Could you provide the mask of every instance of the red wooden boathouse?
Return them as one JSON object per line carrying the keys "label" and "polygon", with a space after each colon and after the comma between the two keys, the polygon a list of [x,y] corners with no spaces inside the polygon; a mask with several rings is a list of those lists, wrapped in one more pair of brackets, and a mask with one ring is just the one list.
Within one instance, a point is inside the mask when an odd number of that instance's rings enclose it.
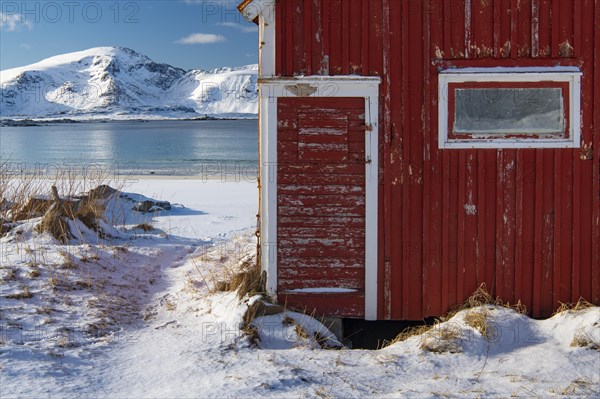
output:
{"label": "red wooden boathouse", "polygon": [[333,316],[374,319],[416,320],[445,313],[451,306],[463,301],[483,282],[494,295],[512,303],[521,300],[533,317],[548,316],[560,302],[576,301],[581,297],[600,305],[600,0],[246,0],[238,7],[246,19],[259,23],[260,109],[261,264],[267,275],[267,289],[279,302]]}

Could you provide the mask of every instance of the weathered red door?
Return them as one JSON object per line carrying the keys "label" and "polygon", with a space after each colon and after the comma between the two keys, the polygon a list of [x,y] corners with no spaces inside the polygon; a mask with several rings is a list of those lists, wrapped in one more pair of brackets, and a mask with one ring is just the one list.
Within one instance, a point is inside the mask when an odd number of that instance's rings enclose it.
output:
{"label": "weathered red door", "polygon": [[359,317],[364,317],[365,276],[365,98],[305,98],[279,98],[277,106],[278,119],[277,136],[277,219],[278,299],[280,303],[333,315]]}

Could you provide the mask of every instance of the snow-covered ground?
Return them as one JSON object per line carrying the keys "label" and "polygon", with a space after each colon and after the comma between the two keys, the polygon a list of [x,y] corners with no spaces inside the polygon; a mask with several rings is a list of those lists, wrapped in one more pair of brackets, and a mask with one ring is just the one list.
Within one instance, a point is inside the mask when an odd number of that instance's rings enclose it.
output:
{"label": "snow-covered ground", "polygon": [[[427,332],[378,350],[322,349],[317,341],[336,347],[336,340],[321,323],[305,315],[289,312],[255,318],[250,329],[252,336],[242,331],[244,313],[257,297],[238,299],[235,293],[214,291],[218,278],[236,271],[241,261],[254,255],[257,200],[256,182],[148,179],[129,182],[121,188],[133,199],[136,192],[153,199],[170,201],[172,210],[144,215],[130,210],[130,202],[110,202],[106,214],[119,225],[109,238],[95,239],[83,225],[76,225],[86,240],[74,240],[63,246],[49,236],[35,232],[36,220],[27,222],[0,239],[2,288],[0,294],[0,397],[202,398],[209,397],[419,397],[598,397],[600,393],[600,308],[563,312],[548,320],[536,321],[507,308],[490,306],[464,310]],[[142,223],[152,224],[154,230],[144,231]]]}

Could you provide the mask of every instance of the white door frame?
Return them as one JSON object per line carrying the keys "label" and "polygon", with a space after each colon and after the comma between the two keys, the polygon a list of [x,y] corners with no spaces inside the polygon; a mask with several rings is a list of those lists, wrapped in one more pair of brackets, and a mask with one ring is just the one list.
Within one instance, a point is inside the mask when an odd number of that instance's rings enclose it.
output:
{"label": "white door frame", "polygon": [[365,165],[365,314],[365,320],[377,320],[378,261],[377,257],[378,237],[378,115],[379,77],[345,76],[312,76],[291,78],[259,78],[260,104],[260,117],[259,126],[261,138],[260,146],[261,160],[260,170],[261,194],[261,217],[262,269],[267,272],[266,290],[274,298],[277,292],[277,111],[277,99],[283,97],[309,97],[316,98],[345,97],[359,97],[365,99],[365,124],[369,127],[365,134],[365,154],[367,161]]}

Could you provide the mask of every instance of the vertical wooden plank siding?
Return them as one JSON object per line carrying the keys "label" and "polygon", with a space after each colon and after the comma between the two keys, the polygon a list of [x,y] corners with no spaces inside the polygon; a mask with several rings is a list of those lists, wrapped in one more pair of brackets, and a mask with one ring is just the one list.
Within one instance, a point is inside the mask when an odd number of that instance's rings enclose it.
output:
{"label": "vertical wooden plank siding", "polygon": [[516,265],[522,265],[517,272],[521,275],[520,285],[516,285],[516,293],[520,293],[518,300],[521,299],[522,303],[530,305],[533,300],[534,284],[534,263],[536,236],[536,210],[536,204],[534,200],[536,197],[536,150],[532,149],[524,149],[519,151],[522,157],[518,170],[522,173],[522,180],[518,181],[517,186],[521,191],[521,195],[517,200],[517,206],[521,208],[521,212],[517,215],[521,225],[521,233],[518,242],[522,250],[517,253]]}
{"label": "vertical wooden plank siding", "polygon": [[[432,307],[424,309],[425,313],[432,314],[441,314],[447,307],[447,296],[442,294],[445,290],[447,281],[444,277],[447,273],[443,243],[446,236],[446,231],[441,223],[445,210],[445,204],[443,200],[443,177],[445,169],[443,167],[443,154],[437,150],[437,139],[432,135],[428,135],[430,143],[430,164],[427,175],[427,184],[431,186],[430,217],[429,226],[425,226],[424,230],[429,237],[428,241],[424,243],[426,250],[430,254],[429,271],[431,278],[427,284],[433,291],[441,294],[425,296]],[[443,5],[438,2],[423,4],[430,17],[428,37],[429,51],[424,54],[427,59],[429,66],[428,70],[430,82],[430,105],[427,112],[430,117],[430,127],[437,126],[437,114],[438,86],[434,76],[438,69],[431,60],[443,59],[441,47],[442,43],[438,40],[443,34]]]}
{"label": "vertical wooden plank siding", "polygon": [[[593,203],[592,226],[593,233],[592,242],[592,301],[596,303],[600,302],[600,264],[600,112],[594,112],[592,123],[592,162],[594,163],[593,170]],[[594,49],[593,54],[594,59],[593,76],[593,94],[590,102],[592,109],[596,110],[600,109],[600,73],[600,28],[600,2],[588,0],[585,9],[582,6],[582,13],[587,12],[591,12],[592,4],[595,8],[595,17],[591,28],[588,21],[581,35],[586,38],[591,38],[589,34],[590,30],[594,32],[592,42],[590,47]]]}
{"label": "vertical wooden plank siding", "polygon": [[[581,276],[580,295],[585,298],[591,298],[593,290],[592,285],[594,271],[592,265],[592,253],[595,246],[597,250],[598,243],[594,246],[592,240],[594,235],[592,225],[593,205],[598,194],[593,192],[593,177],[594,175],[593,168],[598,168],[598,158],[593,160],[579,152],[580,160],[575,164],[580,165],[580,173],[579,178],[581,186],[581,191],[580,212],[576,217],[580,218],[582,222],[580,226],[581,252]],[[593,69],[590,68],[590,75],[586,76],[582,83],[584,90],[593,96],[594,88],[598,86],[598,81],[591,79],[594,75]],[[598,135],[598,125],[594,125],[594,133],[590,128],[582,133],[582,142],[591,144],[593,140],[593,134]],[[589,114],[583,113],[584,123],[589,126],[593,125],[593,115],[598,113],[598,107],[596,102],[596,108],[590,108]],[[584,24],[589,36],[593,36],[593,32],[597,35],[598,25],[590,25],[591,19],[588,17],[581,23]],[[584,49],[584,60],[589,60],[589,65],[593,64],[593,58],[598,55],[593,53],[594,45]],[[596,99],[592,97],[581,100],[585,104],[589,104]],[[590,9],[590,13],[594,13],[594,10]],[[596,272],[597,274],[598,264],[596,264]],[[584,161],[580,158],[586,158]]]}
{"label": "vertical wooden plank siding", "polygon": [[[385,0],[278,0],[276,72],[281,76],[314,75],[381,75],[379,110],[380,123],[379,284],[379,317],[383,319],[416,319],[443,314],[453,305],[464,300],[483,282],[491,293],[513,303],[520,300],[534,317],[549,316],[560,302],[576,301],[580,296],[599,304],[600,300],[600,111],[600,2],[596,0],[437,0],[407,1]],[[441,69],[469,67],[553,66],[578,66],[583,73],[581,90],[582,130],[582,149],[491,149],[439,150],[437,141],[438,75]],[[299,282],[284,270],[279,276],[282,291]],[[290,192],[286,211],[295,212],[291,204],[299,202]],[[305,278],[324,272],[314,269]],[[338,271],[341,280],[351,271]],[[352,301],[345,303],[355,313]],[[294,271],[293,262],[284,265]],[[336,140],[324,134],[323,140]],[[282,151],[289,145],[281,141]]]}
{"label": "vertical wooden plank siding", "polygon": [[[385,83],[389,86],[390,98],[388,104],[390,115],[389,133],[390,137],[388,155],[383,159],[384,175],[383,185],[384,189],[384,203],[386,203],[382,220],[390,220],[392,216],[403,210],[397,205],[403,203],[401,187],[403,155],[401,151],[402,135],[402,127],[401,116],[404,112],[404,101],[397,101],[402,94],[402,77],[401,73],[404,59],[401,46],[397,45],[402,39],[402,3],[394,0],[389,2],[390,61],[389,82]],[[391,265],[398,263],[401,257],[402,249],[402,225],[394,222],[380,223],[379,233],[383,225],[385,246],[384,251],[384,279],[381,284],[384,291],[384,319],[393,318],[392,309],[398,314],[402,305],[398,297],[402,291],[402,269]],[[392,112],[392,104],[397,108]]]}
{"label": "vertical wooden plank siding", "polygon": [[515,22],[517,26],[517,35],[516,39],[517,43],[517,58],[527,58],[531,57],[532,38],[533,30],[534,32],[532,19],[533,1],[531,0],[521,0],[517,10],[518,14],[516,19],[515,17]]}
{"label": "vertical wooden plank siding", "polygon": [[[391,127],[391,92],[390,88],[391,72],[391,45],[393,33],[390,23],[390,0],[383,0],[381,18],[382,72],[383,78],[380,86],[383,100],[380,104],[381,126],[383,140],[380,140],[379,158],[386,166],[390,158]],[[378,254],[378,265],[383,265],[378,270],[378,280],[382,287],[378,291],[377,303],[385,305],[379,306],[377,319],[385,319],[391,317],[391,302],[389,298],[389,281],[386,277],[389,273],[391,263],[385,254],[385,250],[390,244],[390,235],[383,230],[386,226],[380,223],[379,227]],[[389,213],[390,206],[389,199],[389,185],[379,184],[378,200],[379,198],[378,220],[383,220],[385,214]],[[389,167],[383,166],[383,173],[379,173],[379,181],[389,181]]]}
{"label": "vertical wooden plank siding", "polygon": [[[326,310],[329,314],[359,317],[364,316],[365,242],[365,183],[364,100],[360,98],[279,98],[278,103],[278,165],[277,170],[278,197],[277,201],[278,225],[278,261],[279,301],[293,308]],[[311,289],[323,292],[317,295],[302,290]],[[347,292],[334,292],[342,288]]]}
{"label": "vertical wooden plank siding", "polygon": [[[555,0],[537,0],[538,4],[537,11],[539,16],[538,31],[538,35],[537,46],[539,50],[537,57],[550,57],[552,53],[552,2]],[[535,48],[535,42],[531,45]],[[532,39],[535,41],[535,35]]]}
{"label": "vertical wooden plank siding", "polygon": [[409,197],[408,231],[407,229],[408,244],[405,248],[403,261],[414,266],[405,268],[408,272],[408,285],[405,289],[408,293],[408,301],[404,300],[403,317],[413,320],[421,318],[423,298],[422,292],[423,280],[423,256],[422,252],[423,244],[422,240],[423,234],[423,157],[424,139],[422,121],[424,117],[423,106],[423,66],[422,62],[423,42],[423,21],[422,9],[417,2],[408,2],[409,6],[408,19],[406,23],[408,30],[408,43],[416,43],[409,48],[407,71],[405,83],[403,90],[409,93],[408,111],[403,115],[405,126],[409,127],[403,131],[405,143],[409,142],[407,157],[408,163],[405,188],[408,190],[404,193]]}

